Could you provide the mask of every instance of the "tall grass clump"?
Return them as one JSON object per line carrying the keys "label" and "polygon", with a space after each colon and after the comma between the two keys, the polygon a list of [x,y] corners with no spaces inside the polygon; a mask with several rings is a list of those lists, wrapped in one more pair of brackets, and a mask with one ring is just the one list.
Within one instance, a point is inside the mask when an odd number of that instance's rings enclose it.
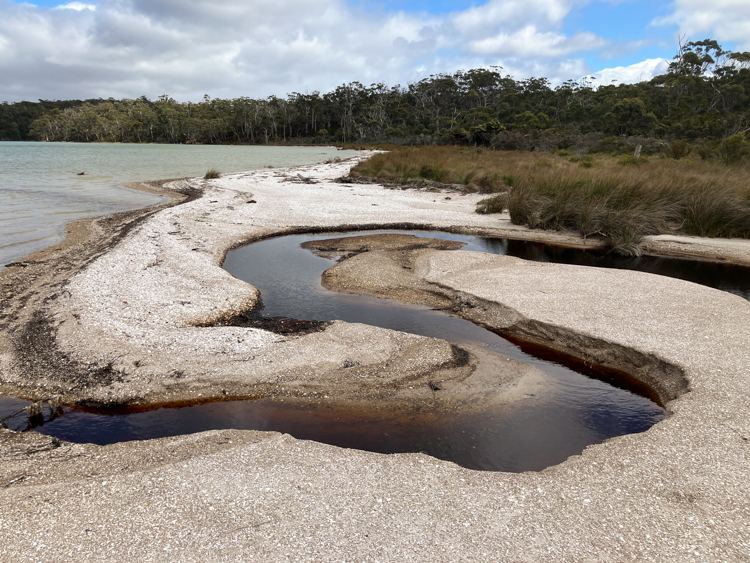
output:
{"label": "tall grass clump", "polygon": [[663,162],[658,168],[621,166],[619,161],[605,163],[595,171],[578,170],[555,177],[525,177],[508,194],[508,208],[512,222],[535,228],[578,231],[584,238],[593,236],[604,239],[605,245],[618,254],[639,255],[642,236],[670,233],[681,233],[700,236],[750,238],[750,184],[745,166],[735,168],[697,162]]}
{"label": "tall grass clump", "polygon": [[221,174],[217,169],[213,168],[209,168],[205,174],[204,179],[208,180],[211,179],[216,179],[221,177]]}
{"label": "tall grass clump", "polygon": [[504,172],[497,157],[498,152],[479,149],[448,147],[408,147],[396,149],[390,152],[377,154],[354,167],[350,173],[354,177],[359,177],[408,185],[422,185],[427,182],[457,186],[468,191],[490,194],[506,191],[512,184],[514,180],[513,174]]}
{"label": "tall grass clump", "polygon": [[[639,255],[642,236],[671,233],[715,237],[750,238],[750,166],[744,161],[730,161],[726,158],[704,160],[696,152],[693,156],[677,142],[670,158],[655,160],[621,158],[599,155],[582,159],[563,156],[515,151],[497,151],[450,147],[404,148],[377,155],[354,168],[353,173],[373,178],[385,172],[400,183],[420,185],[420,181],[445,182],[449,179],[461,189],[489,194],[476,205],[478,213],[496,213],[508,210],[512,222],[532,228],[576,231],[585,238],[596,237],[614,252],[630,255]],[[738,141],[733,141],[740,147],[730,146],[740,153],[746,148]],[[581,162],[591,163],[591,167],[580,167]]]}
{"label": "tall grass clump", "polygon": [[688,199],[684,214],[683,230],[688,234],[706,237],[741,238],[750,238],[750,192],[743,197],[734,190],[707,185],[702,189],[694,191]]}
{"label": "tall grass clump", "polygon": [[479,201],[476,207],[476,212],[482,214],[487,214],[502,213],[507,208],[508,200],[508,193],[501,193]]}

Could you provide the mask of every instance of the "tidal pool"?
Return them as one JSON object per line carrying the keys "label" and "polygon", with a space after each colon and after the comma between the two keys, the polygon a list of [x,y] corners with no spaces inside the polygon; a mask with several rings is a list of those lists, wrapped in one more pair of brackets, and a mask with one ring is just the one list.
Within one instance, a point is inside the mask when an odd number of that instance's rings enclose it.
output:
{"label": "tidal pool", "polygon": [[[152,410],[93,411],[64,407],[53,410],[46,407],[42,417],[29,421],[24,415],[8,419],[9,427],[34,427],[42,433],[73,441],[104,444],[129,440],[155,438],[223,428],[283,431],[299,438],[382,453],[421,452],[473,469],[511,471],[541,470],[581,452],[585,447],[616,436],[645,431],[664,417],[663,409],[645,396],[649,392],[617,374],[518,345],[471,323],[428,308],[364,296],[340,294],[322,288],[320,275],[334,263],[299,247],[302,242],[341,236],[346,233],[328,233],[320,235],[293,235],[260,241],[228,253],[224,266],[231,273],[261,289],[264,316],[326,321],[335,319],[372,325],[443,339],[457,345],[470,344],[531,364],[549,376],[541,391],[509,403],[490,404],[487,408],[441,400],[438,393],[433,399],[406,405],[335,404],[320,398],[308,401],[261,398],[186,406],[168,405]],[[501,241],[461,235],[427,232],[404,233],[466,242],[464,249],[507,254],[508,245]],[[0,419],[27,404],[14,399],[0,401]]]}

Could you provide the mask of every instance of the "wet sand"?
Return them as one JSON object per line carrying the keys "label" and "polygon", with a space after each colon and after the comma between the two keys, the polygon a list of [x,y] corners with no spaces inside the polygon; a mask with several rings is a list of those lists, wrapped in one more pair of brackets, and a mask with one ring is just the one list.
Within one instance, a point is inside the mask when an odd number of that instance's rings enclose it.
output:
{"label": "wet sand", "polygon": [[[57,560],[226,560],[531,560],[535,561],[746,560],[750,553],[750,412],[750,303],[738,297],[677,280],[628,271],[607,272],[472,253],[419,249],[376,266],[387,275],[379,291],[391,291],[402,280],[404,299],[425,299],[427,287],[471,320],[606,363],[631,362],[631,372],[656,388],[672,415],[645,433],[612,439],[541,473],[477,473],[418,454],[381,455],[301,441],[274,433],[227,431],[103,447],[58,443],[37,434],[0,433],[0,560],[30,560],[40,553]],[[257,307],[258,292],[219,268],[227,249],[249,241],[289,232],[383,226],[455,230],[499,236],[537,237],[580,245],[574,235],[526,231],[510,225],[506,218],[473,214],[477,196],[459,196],[334,183],[350,165],[340,163],[226,176],[219,180],[173,182],[165,187],[201,196],[176,206],[93,220],[73,228],[77,236],[0,274],[3,317],[0,321],[0,371],[3,391],[38,399],[59,393],[67,401],[102,405],[192,399],[283,387],[293,393],[336,392],[339,398],[389,400],[408,379],[431,378],[437,370],[463,369],[448,342],[337,322],[315,333],[285,335],[242,326],[215,326]],[[711,243],[706,257],[750,264],[750,242]],[[341,264],[351,283],[377,285],[369,258],[360,253]],[[657,249],[678,243],[681,252],[706,245],[656,240]],[[355,377],[343,372],[353,359],[362,367]],[[297,171],[319,183],[295,183]]]}

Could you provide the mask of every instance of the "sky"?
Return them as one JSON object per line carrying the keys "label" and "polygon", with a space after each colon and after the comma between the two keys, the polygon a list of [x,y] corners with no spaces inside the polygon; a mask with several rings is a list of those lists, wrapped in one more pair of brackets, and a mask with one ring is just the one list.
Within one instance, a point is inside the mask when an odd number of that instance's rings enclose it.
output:
{"label": "sky", "polygon": [[725,49],[750,51],[750,0],[477,0],[74,0],[0,0],[0,101],[157,97],[166,94],[181,102],[215,98],[286,96],[291,93],[330,92],[343,83],[406,85],[434,74],[497,66],[513,78],[546,77],[554,84],[587,78],[595,84],[638,82],[663,73],[677,50],[679,40],[716,39]]}

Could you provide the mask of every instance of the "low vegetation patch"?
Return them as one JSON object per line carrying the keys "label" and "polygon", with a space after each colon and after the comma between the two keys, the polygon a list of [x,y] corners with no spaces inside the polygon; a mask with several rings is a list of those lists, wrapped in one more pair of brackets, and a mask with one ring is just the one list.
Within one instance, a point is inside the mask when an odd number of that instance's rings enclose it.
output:
{"label": "low vegetation patch", "polygon": [[211,179],[216,179],[221,177],[221,173],[216,169],[214,168],[210,168],[206,173],[204,177],[204,179],[208,180]]}
{"label": "low vegetation patch", "polygon": [[638,256],[643,235],[677,233],[709,237],[727,237],[750,238],[750,166],[742,161],[733,163],[716,159],[704,160],[698,155],[692,157],[678,144],[671,155],[656,159],[601,155],[575,156],[451,147],[404,148],[376,155],[352,169],[351,175],[381,182],[419,186],[424,181],[437,182],[467,191],[490,194],[476,206],[479,213],[498,213],[508,210],[512,223],[526,225],[532,228],[578,231],[583,237],[598,237],[615,252]]}
{"label": "low vegetation patch", "polygon": [[513,174],[503,172],[507,167],[501,155],[507,159],[509,154],[520,154],[473,148],[442,146],[444,147],[419,147],[397,148],[389,152],[378,154],[354,167],[350,176],[371,179],[376,181],[414,186],[420,186],[428,181],[469,191],[489,194],[504,191],[513,186],[516,180]]}

